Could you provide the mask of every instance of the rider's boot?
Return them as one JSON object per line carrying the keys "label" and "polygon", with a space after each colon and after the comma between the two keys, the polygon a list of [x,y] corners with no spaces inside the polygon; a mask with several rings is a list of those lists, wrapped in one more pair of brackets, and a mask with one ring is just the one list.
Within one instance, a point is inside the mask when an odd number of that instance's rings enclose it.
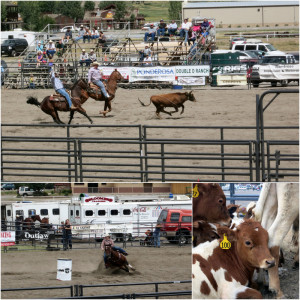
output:
{"label": "rider's boot", "polygon": [[78,108],[76,107],[72,104],[70,108],[71,112],[72,110],[76,110]]}
{"label": "rider's boot", "polygon": [[108,269],[108,265],[109,264],[105,263],[105,268]]}

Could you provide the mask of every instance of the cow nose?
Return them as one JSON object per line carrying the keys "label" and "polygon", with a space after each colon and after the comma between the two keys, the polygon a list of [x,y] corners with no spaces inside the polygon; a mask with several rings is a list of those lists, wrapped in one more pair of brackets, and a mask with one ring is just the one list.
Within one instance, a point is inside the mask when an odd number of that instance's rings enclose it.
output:
{"label": "cow nose", "polygon": [[271,259],[273,260],[266,260],[267,269],[268,268],[270,268],[275,266],[275,259]]}

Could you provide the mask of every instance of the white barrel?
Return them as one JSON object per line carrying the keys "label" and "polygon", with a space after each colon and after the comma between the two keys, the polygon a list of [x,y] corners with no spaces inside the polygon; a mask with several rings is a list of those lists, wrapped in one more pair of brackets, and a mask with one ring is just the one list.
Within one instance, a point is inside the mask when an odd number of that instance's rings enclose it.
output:
{"label": "white barrel", "polygon": [[58,259],[57,262],[57,279],[63,281],[68,281],[72,280],[72,260],[70,259]]}

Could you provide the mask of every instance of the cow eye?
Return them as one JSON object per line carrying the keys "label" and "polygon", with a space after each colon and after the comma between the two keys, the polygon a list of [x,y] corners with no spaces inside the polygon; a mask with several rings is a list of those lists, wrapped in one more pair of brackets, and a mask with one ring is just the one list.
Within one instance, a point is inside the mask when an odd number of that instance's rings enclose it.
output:
{"label": "cow eye", "polygon": [[223,203],[223,199],[219,199],[218,203],[219,201],[219,203]]}
{"label": "cow eye", "polygon": [[245,244],[248,246],[252,245],[251,244],[251,242],[249,241],[245,241]]}

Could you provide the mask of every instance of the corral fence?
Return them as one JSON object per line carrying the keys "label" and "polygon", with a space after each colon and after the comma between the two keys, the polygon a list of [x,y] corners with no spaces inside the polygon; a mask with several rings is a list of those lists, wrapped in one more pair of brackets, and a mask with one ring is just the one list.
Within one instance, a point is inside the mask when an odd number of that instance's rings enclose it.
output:
{"label": "corral fence", "polygon": [[[182,284],[191,283],[191,280],[184,280],[180,281],[168,281],[150,282],[130,283],[112,284],[90,285],[79,285],[44,287],[20,288],[1,289],[1,292],[15,292],[24,291],[51,290],[70,289],[70,297],[59,297],[59,299],[93,299],[118,299],[116,298],[125,299],[150,298],[160,299],[158,298],[162,297],[167,297],[165,296],[173,297],[177,297],[185,295],[190,295],[192,294],[191,290],[171,291],[159,291],[159,286],[164,285],[175,285]],[[101,294],[96,296],[84,296],[84,289],[93,288],[118,287],[144,286],[152,286],[153,284],[155,292],[135,293],[125,293],[110,295],[105,295]]]}
{"label": "corral fence", "polygon": [[[56,180],[62,178],[69,181],[82,182],[86,180],[116,180],[148,182],[155,181],[184,181],[188,182],[200,180],[241,182],[246,181],[254,182],[269,181],[290,178],[298,180],[299,172],[298,164],[299,158],[299,145],[298,132],[299,126],[264,126],[264,112],[280,94],[289,93],[299,93],[299,90],[272,90],[264,93],[256,98],[256,126],[235,127],[231,126],[170,126],[126,125],[52,125],[2,124],[1,155],[1,178],[3,182],[13,178],[22,181],[26,178],[31,181],[35,178],[47,178],[47,180]],[[38,137],[36,128],[41,129],[46,127],[55,129],[57,133],[54,137],[45,137],[41,130]],[[29,133],[26,137],[17,135],[19,127],[26,127]],[[273,98],[264,106],[264,99],[267,94],[274,94]],[[193,132],[194,139],[184,139],[187,132]],[[169,138],[159,138],[161,132],[167,131]],[[283,139],[288,131],[295,138]],[[82,135],[82,129],[87,129],[91,137],[87,136],[86,131]],[[267,136],[270,132],[277,137],[276,139]],[[110,129],[109,137],[106,129]]]}

